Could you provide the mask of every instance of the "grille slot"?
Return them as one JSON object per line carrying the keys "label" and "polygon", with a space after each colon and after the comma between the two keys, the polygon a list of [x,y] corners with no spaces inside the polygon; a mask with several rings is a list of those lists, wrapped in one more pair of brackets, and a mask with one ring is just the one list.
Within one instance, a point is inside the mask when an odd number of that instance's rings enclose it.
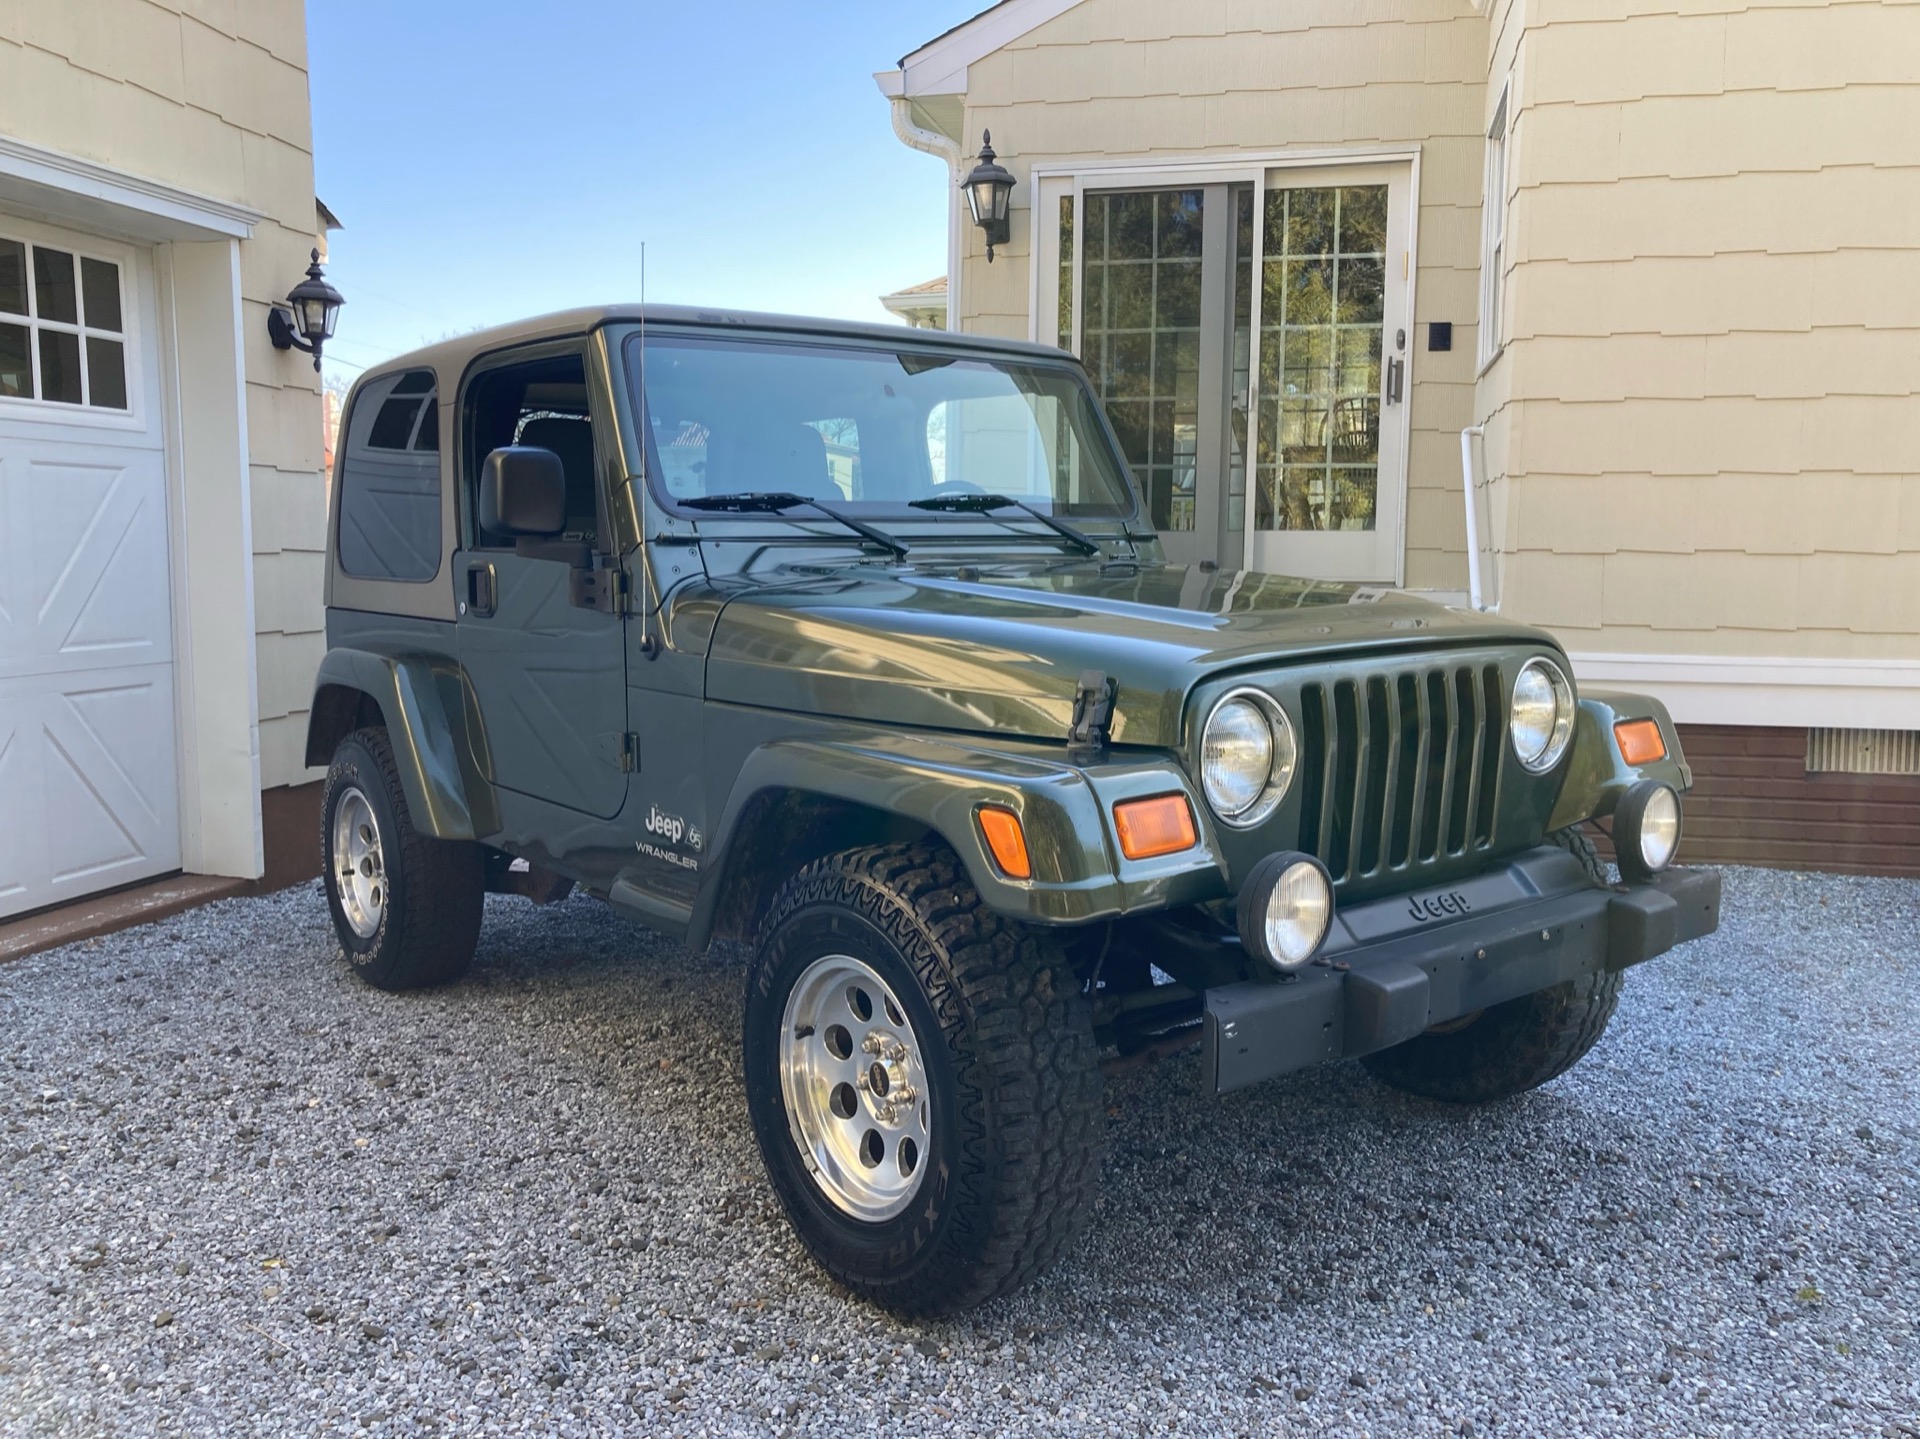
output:
{"label": "grille slot", "polygon": [[1489,663],[1415,669],[1309,683],[1302,688],[1302,847],[1322,860],[1337,883],[1459,858],[1492,845],[1502,741],[1503,685],[1498,664]]}

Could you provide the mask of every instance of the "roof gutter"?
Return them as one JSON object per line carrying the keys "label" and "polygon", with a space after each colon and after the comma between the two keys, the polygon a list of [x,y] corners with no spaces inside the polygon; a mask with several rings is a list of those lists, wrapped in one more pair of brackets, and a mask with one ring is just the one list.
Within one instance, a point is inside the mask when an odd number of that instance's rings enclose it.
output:
{"label": "roof gutter", "polygon": [[876,73],[874,78],[881,92],[889,98],[892,126],[896,137],[909,148],[938,157],[946,164],[949,174],[947,280],[947,329],[957,333],[959,329],[961,278],[960,270],[961,244],[959,201],[962,155],[959,142],[938,131],[922,127],[913,120],[911,98],[904,93],[904,72],[897,70]]}

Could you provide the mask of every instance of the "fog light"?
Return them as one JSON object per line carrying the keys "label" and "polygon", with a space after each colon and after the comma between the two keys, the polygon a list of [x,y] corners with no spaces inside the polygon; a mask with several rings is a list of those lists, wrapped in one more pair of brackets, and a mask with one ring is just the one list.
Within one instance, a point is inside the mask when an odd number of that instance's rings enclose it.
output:
{"label": "fog light", "polygon": [[1613,837],[1617,861],[1624,878],[1643,882],[1672,865],[1681,837],[1681,816],[1678,795],[1669,785],[1656,781],[1644,781],[1632,787],[1617,805],[1614,815]]}
{"label": "fog light", "polygon": [[1281,853],[1261,860],[1241,888],[1237,909],[1238,928],[1244,947],[1283,972],[1293,972],[1308,963],[1320,948],[1329,930],[1333,913],[1332,885],[1328,873],[1318,860],[1301,853]]}

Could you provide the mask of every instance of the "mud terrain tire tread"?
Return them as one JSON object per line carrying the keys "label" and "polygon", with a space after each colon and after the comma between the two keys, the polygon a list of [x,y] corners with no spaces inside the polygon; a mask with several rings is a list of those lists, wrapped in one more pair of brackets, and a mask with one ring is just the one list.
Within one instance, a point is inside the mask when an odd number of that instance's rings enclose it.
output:
{"label": "mud terrain tire tread", "polygon": [[[355,974],[373,986],[387,991],[404,991],[453,982],[468,971],[476,948],[484,904],[484,850],[474,842],[441,840],[418,832],[411,819],[386,729],[369,726],[346,736],[337,748],[326,781],[321,808],[321,847],[325,893],[340,941]],[[379,821],[388,892],[379,927],[369,941],[359,939],[345,920],[331,873],[332,822],[337,794],[351,783],[367,795]]]}
{"label": "mud terrain tire tread", "polygon": [[[863,848],[815,860],[783,885],[770,906],[748,985],[748,1043],[756,1036],[756,991],[773,983],[790,923],[813,908],[850,908],[882,933],[915,974],[941,1032],[922,1036],[922,1047],[941,1047],[954,1063],[958,1139],[951,1210],[918,1254],[889,1273],[836,1245],[792,1192],[786,1168],[769,1154],[768,1169],[783,1205],[811,1253],[840,1283],[899,1314],[923,1316],[957,1312],[1018,1288],[1051,1265],[1079,1235],[1091,1213],[1105,1147],[1102,1077],[1088,1006],[1070,964],[1043,932],[1006,920],[986,908],[956,854],[942,843],[914,842]],[[762,1147],[790,1145],[775,1057],[748,1055],[749,1104]],[[783,991],[761,995],[760,1005],[785,1005]],[[780,1020],[776,1008],[764,1032],[772,1040]]]}

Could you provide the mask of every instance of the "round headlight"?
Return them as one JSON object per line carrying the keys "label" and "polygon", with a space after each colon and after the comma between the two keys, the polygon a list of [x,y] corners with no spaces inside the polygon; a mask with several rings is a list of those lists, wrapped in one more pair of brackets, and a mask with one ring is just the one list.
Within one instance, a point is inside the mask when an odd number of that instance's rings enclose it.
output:
{"label": "round headlight", "polygon": [[1200,759],[1202,789],[1216,815],[1232,825],[1247,826],[1263,821],[1283,799],[1295,769],[1296,751],[1291,723],[1279,705],[1263,691],[1243,688],[1226,694],[1214,707],[1203,728]]}
{"label": "round headlight", "polygon": [[1319,950],[1329,931],[1333,912],[1332,885],[1325,869],[1316,859],[1296,852],[1266,857],[1249,874],[1238,901],[1238,926],[1244,947],[1286,973],[1306,965]]}
{"label": "round headlight", "polygon": [[1681,838],[1681,814],[1678,795],[1669,785],[1656,781],[1643,781],[1633,786],[1620,800],[1614,812],[1613,836],[1617,861],[1625,878],[1644,881],[1672,865]]}
{"label": "round headlight", "polygon": [[1564,754],[1572,736],[1575,708],[1572,687],[1559,667],[1545,658],[1534,658],[1523,665],[1514,682],[1511,705],[1510,729],[1514,751],[1524,768],[1539,774],[1552,768]]}

